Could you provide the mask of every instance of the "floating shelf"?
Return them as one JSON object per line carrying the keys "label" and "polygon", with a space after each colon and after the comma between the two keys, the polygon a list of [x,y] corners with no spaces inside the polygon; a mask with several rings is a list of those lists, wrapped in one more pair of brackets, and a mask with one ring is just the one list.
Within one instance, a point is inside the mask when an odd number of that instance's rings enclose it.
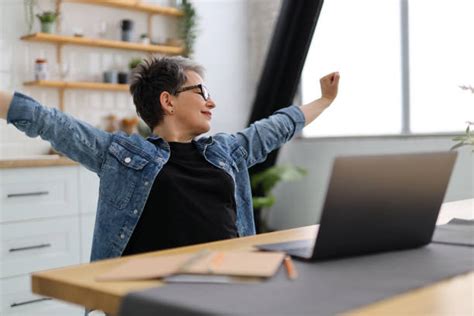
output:
{"label": "floating shelf", "polygon": [[129,84],[117,84],[94,82],[80,82],[64,81],[42,80],[37,81],[24,82],[24,86],[30,86],[48,88],[71,89],[86,89],[97,90],[120,91],[125,91],[125,92],[129,91]]}
{"label": "floating shelf", "polygon": [[147,4],[137,0],[99,0],[62,0],[63,3],[79,3],[95,5],[112,7],[130,10],[145,12],[151,14],[157,14],[170,16],[181,17],[183,16],[183,12],[177,8],[161,6],[152,4]]}
{"label": "floating shelf", "polygon": [[171,55],[179,55],[183,53],[183,47],[166,45],[146,45],[138,43],[110,40],[89,38],[43,33],[35,33],[21,37],[22,40],[36,42],[45,42],[59,44],[66,44],[83,46],[87,46],[107,48],[113,48],[117,49],[139,51],[153,53],[161,53]]}

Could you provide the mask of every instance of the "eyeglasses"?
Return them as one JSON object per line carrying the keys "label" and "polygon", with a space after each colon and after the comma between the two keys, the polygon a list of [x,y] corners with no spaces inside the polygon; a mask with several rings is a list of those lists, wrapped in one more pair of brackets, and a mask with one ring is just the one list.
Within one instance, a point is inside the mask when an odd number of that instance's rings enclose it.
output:
{"label": "eyeglasses", "polygon": [[182,92],[198,88],[200,89],[200,92],[198,92],[206,102],[210,98],[210,94],[206,87],[202,84],[198,84],[191,86],[183,87],[175,92],[175,96],[176,95]]}

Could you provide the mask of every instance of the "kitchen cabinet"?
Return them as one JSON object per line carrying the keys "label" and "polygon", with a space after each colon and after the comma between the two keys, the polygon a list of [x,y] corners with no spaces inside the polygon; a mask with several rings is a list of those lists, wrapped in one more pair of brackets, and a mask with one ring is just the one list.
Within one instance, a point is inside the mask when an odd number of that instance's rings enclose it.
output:
{"label": "kitchen cabinet", "polygon": [[10,316],[17,315],[83,315],[83,308],[31,294],[30,273],[32,272],[89,262],[98,193],[99,179],[95,174],[76,164],[44,167],[32,167],[23,161],[20,168],[15,168],[13,163],[3,160],[0,166],[0,283],[0,315]]}
{"label": "kitchen cabinet", "polygon": [[0,315],[5,316],[84,316],[84,309],[75,305],[67,304],[48,298],[42,297],[31,292],[31,285],[30,274],[13,277],[0,279]]}

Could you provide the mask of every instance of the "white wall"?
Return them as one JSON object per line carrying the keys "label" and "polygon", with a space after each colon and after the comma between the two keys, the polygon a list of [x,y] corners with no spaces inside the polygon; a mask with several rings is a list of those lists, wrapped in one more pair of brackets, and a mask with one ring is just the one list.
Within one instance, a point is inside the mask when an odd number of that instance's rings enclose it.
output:
{"label": "white wall", "polygon": [[246,6],[246,1],[238,0],[227,0],[223,1],[213,0],[201,0],[193,2],[200,18],[199,23],[199,35],[196,45],[196,51],[193,58],[206,68],[206,82],[212,97],[217,105],[214,111],[211,134],[219,132],[234,132],[243,128],[247,122],[251,99],[248,92],[247,85],[248,71],[246,67],[248,58]]}

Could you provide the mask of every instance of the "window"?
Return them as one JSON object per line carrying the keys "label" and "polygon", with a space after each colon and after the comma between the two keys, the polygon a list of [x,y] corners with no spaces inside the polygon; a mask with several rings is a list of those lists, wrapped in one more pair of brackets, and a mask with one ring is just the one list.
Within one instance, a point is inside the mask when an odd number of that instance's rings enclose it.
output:
{"label": "window", "polygon": [[474,20],[468,17],[474,10],[474,0],[453,0],[448,2],[439,0],[330,0],[324,4],[302,75],[301,88],[303,104],[320,96],[319,77],[334,70],[341,71],[340,92],[335,106],[331,107],[303,131],[303,136],[381,135],[407,133],[430,133],[460,131],[465,128],[465,120],[473,119],[474,95],[460,89],[460,85],[474,85],[474,42],[472,38],[474,31]]}
{"label": "window", "polygon": [[474,94],[461,90],[459,86],[466,85],[474,86],[474,0],[452,0],[448,1],[434,0],[411,0],[409,4],[410,72],[410,103],[411,117],[410,124],[412,132],[417,133],[446,132],[458,131],[465,127],[465,121],[474,119]]}

